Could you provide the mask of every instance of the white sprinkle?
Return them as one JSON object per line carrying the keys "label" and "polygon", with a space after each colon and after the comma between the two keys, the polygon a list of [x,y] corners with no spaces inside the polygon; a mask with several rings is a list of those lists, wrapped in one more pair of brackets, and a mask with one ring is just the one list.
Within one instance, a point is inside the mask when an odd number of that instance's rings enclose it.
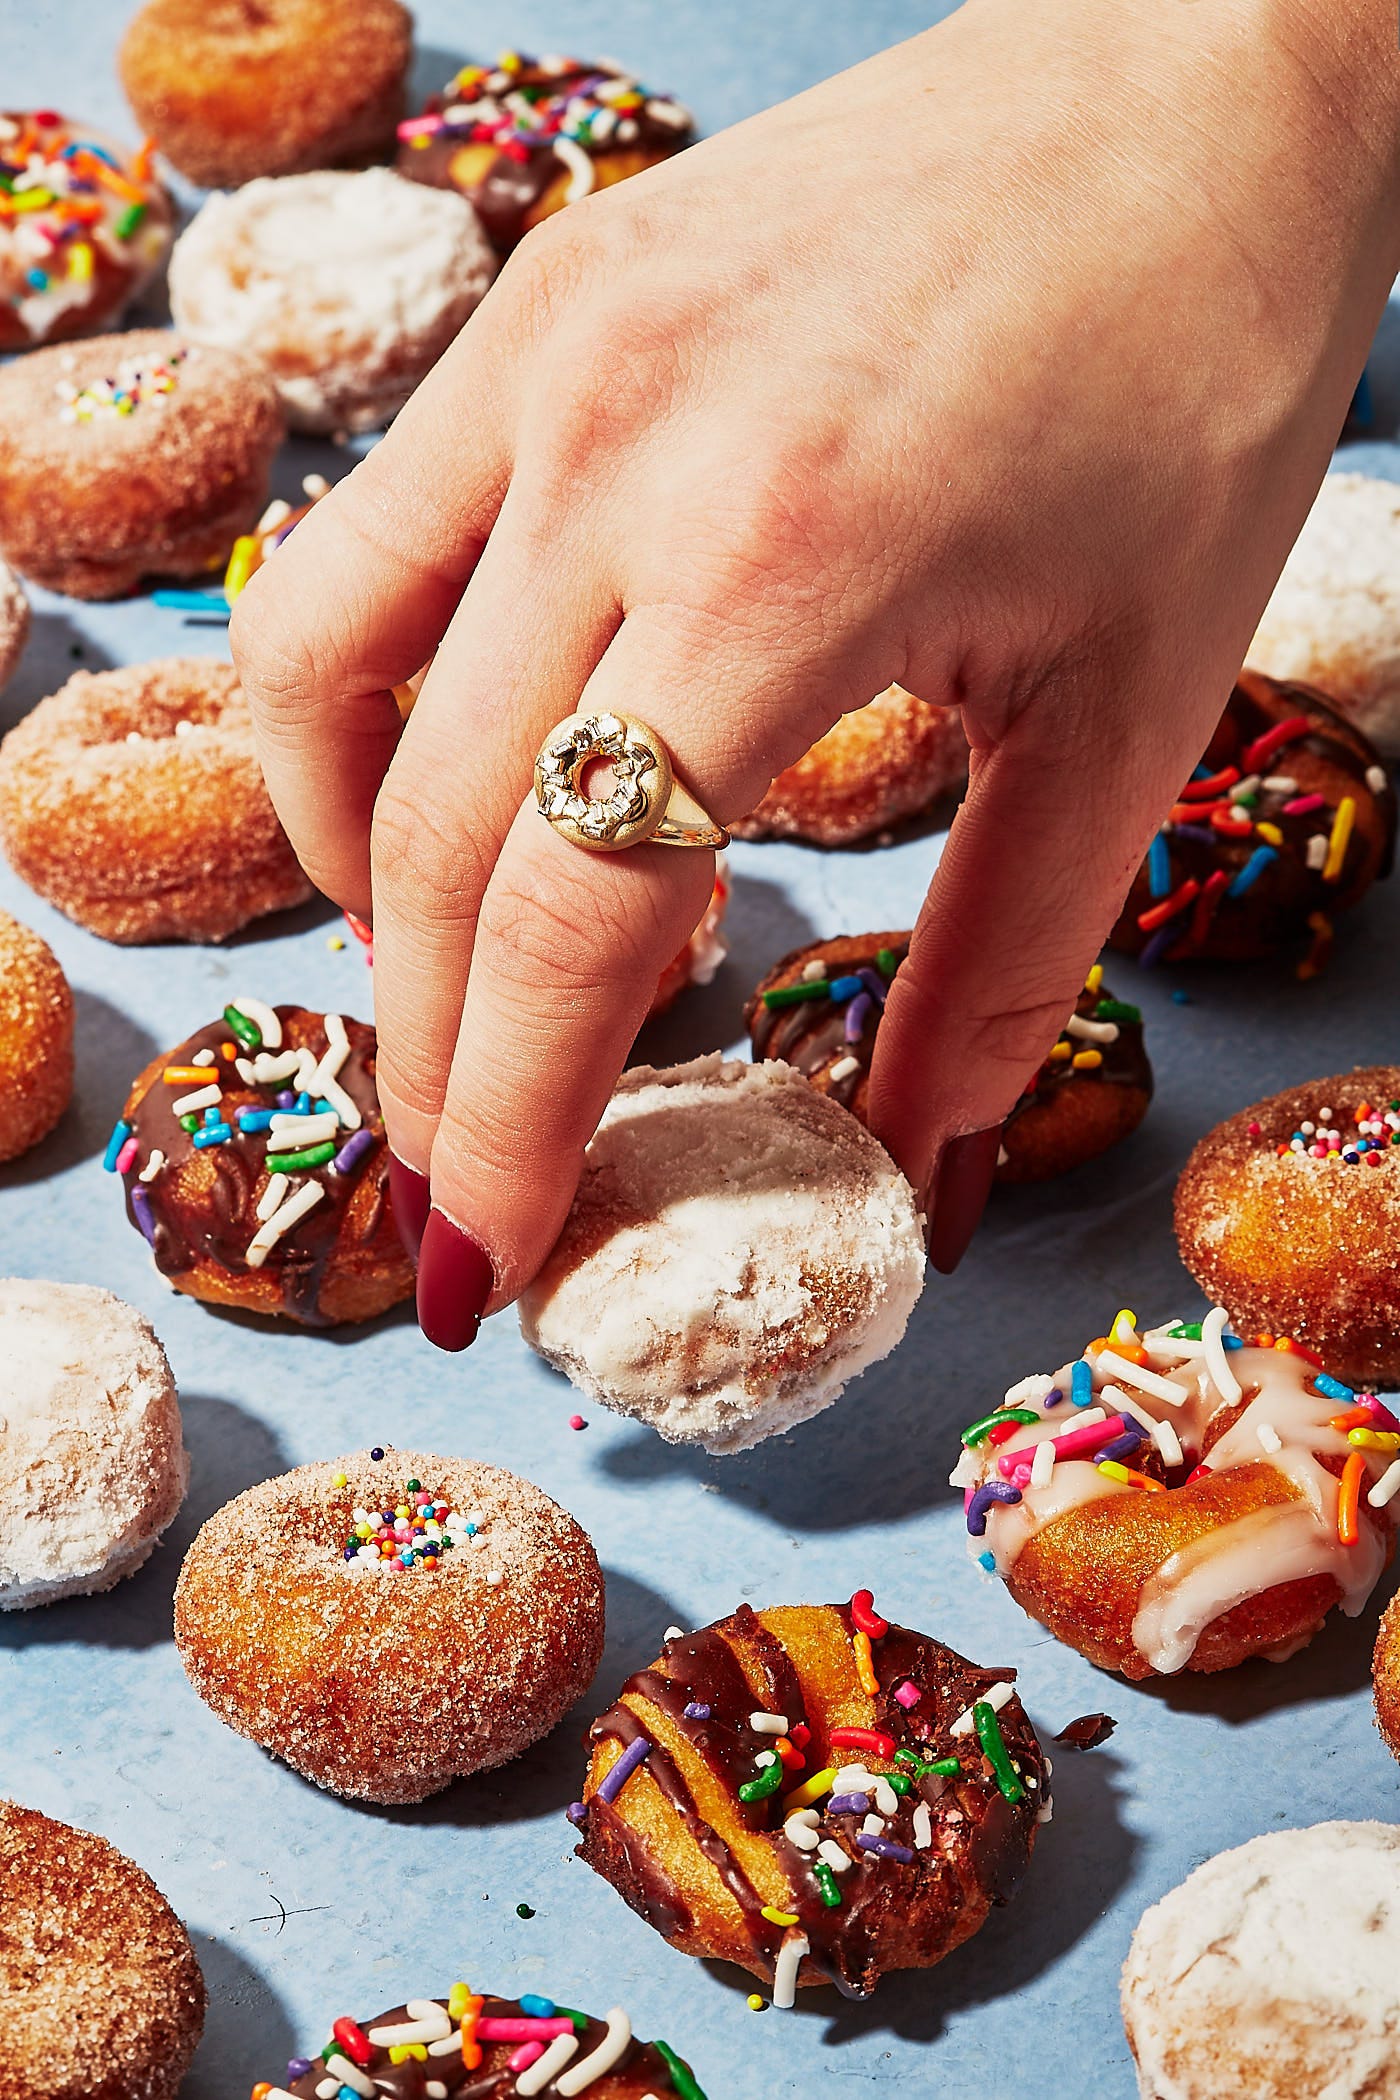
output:
{"label": "white sprinkle", "polygon": [[1369,1491],[1367,1498],[1369,1505],[1378,1509],[1386,1506],[1400,1491],[1400,1459],[1396,1459]]}
{"label": "white sprinkle", "polygon": [[[996,1713],[1009,1702],[1016,1689],[1011,1681],[999,1681],[980,1694],[975,1704],[985,1703]],[[950,1733],[954,1738],[969,1736],[976,1732],[972,1707],[968,1707],[952,1724]]]}
{"label": "white sprinkle", "polygon": [[1383,766],[1374,764],[1368,767],[1365,775],[1366,783],[1373,793],[1379,794],[1385,791],[1389,784],[1388,777]]}
{"label": "white sprinkle", "polygon": [[999,1145],[996,1165],[999,1167],[1003,1166],[1009,1161],[1010,1155],[1003,1143]]}
{"label": "white sprinkle", "polygon": [[690,112],[682,105],[660,98],[649,98],[645,106],[646,112],[653,120],[677,129],[689,129],[694,121]]}
{"label": "white sprinkle", "polygon": [[336,1137],[340,1127],[338,1118],[333,1112],[301,1116],[290,1115],[274,1117],[267,1134],[267,1152],[271,1154],[281,1151],[297,1151]]}
{"label": "white sprinkle", "polygon": [[839,1083],[859,1072],[860,1068],[860,1059],[853,1055],[845,1055],[829,1068],[828,1077],[834,1082]]}
{"label": "white sprinkle", "polygon": [[260,535],[276,530],[290,515],[292,507],[283,499],[274,499],[267,507],[258,521],[255,530]]}
{"label": "white sprinkle", "polygon": [[[421,2013],[407,2021],[366,2029],[366,2039],[375,2046],[386,2049],[396,2046],[417,2043],[426,2043],[446,2038],[453,2030],[446,2013],[434,2004],[427,2016]],[[405,2008],[413,2013],[413,2005]]]}
{"label": "white sprinkle", "polygon": [[238,997],[229,1002],[233,1009],[254,1024],[260,1031],[262,1052],[277,1052],[281,1047],[283,1038],[281,1022],[274,1009],[263,1001],[254,998]]}
{"label": "white sprinkle", "polygon": [[174,726],[174,733],[176,737],[181,737],[192,733],[197,726],[185,717],[177,720]]}
{"label": "white sprinkle", "polygon": [[1120,1032],[1118,1024],[1111,1022],[1097,1022],[1074,1013],[1066,1022],[1064,1032],[1069,1035],[1089,1040],[1096,1043],[1111,1044],[1117,1040]]}
{"label": "white sprinkle", "polygon": [[898,1797],[886,1778],[879,1776],[875,1780],[873,1792],[876,1806],[880,1813],[887,1819],[895,1816],[898,1811]]}
{"label": "white sprinkle", "polygon": [[1325,866],[1329,849],[1329,836],[1319,832],[1308,839],[1305,852],[1306,864],[1311,871],[1321,870]]}
{"label": "white sprinkle", "polygon": [[878,1836],[882,1835],[886,1826],[886,1818],[872,1812],[865,1816],[862,1825],[862,1834],[870,1836]]}
{"label": "white sprinkle", "polygon": [[1329,1106],[1323,1106],[1318,1111],[1318,1120],[1324,1123],[1328,1123],[1332,1120],[1333,1114],[1333,1109]]}
{"label": "white sprinkle", "polygon": [[[788,2010],[795,2004],[796,1980],[802,1962],[810,1951],[809,1941],[804,1935],[789,1933],[785,1937],[775,1960],[771,2002],[775,2009]],[[523,2090],[523,2082],[517,2081],[517,2090]]]}
{"label": "white sprinkle", "polygon": [[805,964],[802,971],[802,980],[806,982],[815,982],[825,980],[827,973],[827,966],[819,960],[812,960]]}
{"label": "white sprinkle", "polygon": [[1055,1464],[1055,1455],[1052,1439],[1044,1438],[1035,1445],[1031,1467],[1030,1482],[1031,1488],[1043,1488],[1050,1483]]}
{"label": "white sprinkle", "polygon": [[914,1809],[912,1819],[912,1832],[916,1849],[927,1849],[932,1843],[932,1821],[930,1807],[926,1802],[920,1801]]}
{"label": "white sprinkle", "polygon": [[261,1050],[252,1060],[238,1057],[235,1061],[236,1068],[249,1084],[264,1085],[277,1083],[289,1078],[298,1071],[301,1061],[301,1052],[289,1051],[276,1055]]}
{"label": "white sprinkle", "polygon": [[[449,2089],[442,2081],[429,2079],[425,2083],[426,2100],[448,2100]],[[459,2036],[453,2036],[448,2039],[455,2044],[459,2042]]]}
{"label": "white sprinkle", "polygon": [[567,2100],[584,2091],[618,2063],[630,2045],[632,2033],[629,2015],[620,2007],[614,2007],[605,2015],[606,2033],[593,2050],[557,2080],[557,2092]]}
{"label": "white sprinkle", "polygon": [[564,196],[565,203],[576,202],[591,193],[596,183],[596,170],[593,157],[565,134],[559,133],[552,139],[554,154],[569,171],[570,178]]}
{"label": "white sprinkle", "polygon": [[[142,744],[145,740],[140,730],[132,730],[126,734],[124,741],[128,744]],[[71,417],[65,420],[74,420]]]}
{"label": "white sprinkle", "polygon": [[1255,773],[1245,777],[1229,790],[1229,800],[1239,801],[1257,792],[1262,784],[1259,774]]}
{"label": "white sprinkle", "polygon": [[259,1221],[263,1222],[272,1217],[282,1202],[291,1184],[288,1176],[282,1173],[275,1172],[270,1177],[255,1207],[255,1213]]}
{"label": "white sprinkle", "polygon": [[333,2064],[343,2086],[347,2086],[363,2100],[377,2100],[378,2088],[350,2060],[344,2053],[338,2049],[328,2061],[328,2069]]}
{"label": "white sprinkle", "polygon": [[874,1784],[872,1776],[864,1765],[849,1765],[838,1770],[830,1791],[834,1795],[870,1792]]}
{"label": "white sprinkle", "polygon": [[839,1843],[832,1839],[826,1839],[821,1842],[817,1849],[819,1858],[836,1873],[842,1873],[848,1870],[854,1863],[850,1856]]}
{"label": "white sprinkle", "polygon": [[320,1182],[308,1181],[300,1186],[262,1223],[245,1251],[245,1262],[249,1268],[260,1268],[272,1247],[325,1196],[325,1188]]}
{"label": "white sprinkle", "polygon": [[1047,1799],[1038,1809],[1036,1818],[1037,1824],[1043,1825],[1051,1822],[1053,1818],[1053,1803]]}
{"label": "white sprinkle", "polygon": [[319,2100],[334,2100],[341,2090],[341,2083],[337,2078],[329,2077],[319,2081],[315,2089]]}
{"label": "white sprinkle", "polygon": [[787,1716],[763,1711],[754,1711],[749,1716],[749,1726],[753,1731],[763,1734],[778,1736],[786,1736],[788,1729]]}
{"label": "white sprinkle", "polygon": [[216,1054],[212,1048],[205,1048],[195,1054],[192,1061],[194,1065],[203,1066],[211,1065],[215,1063]]}
{"label": "white sprinkle", "polygon": [[1274,1454],[1283,1448],[1283,1441],[1277,1430],[1269,1422],[1262,1422],[1256,1426],[1256,1438],[1266,1453]]}
{"label": "white sprinkle", "polygon": [[1202,1339],[1204,1346],[1205,1366],[1222,1400],[1228,1405],[1233,1405],[1242,1398],[1242,1389],[1229,1365],[1222,1339],[1229,1317],[1225,1307],[1215,1307],[1202,1323]]}
{"label": "white sprinkle", "polygon": [[412,2020],[427,2020],[446,2016],[447,2008],[441,2001],[422,1999],[406,2000],[405,2010],[407,2017]]}
{"label": "white sprinkle", "polygon": [[157,1147],[152,1152],[146,1165],[141,1171],[138,1178],[142,1183],[150,1183],[154,1180],[166,1162],[166,1155]]}
{"label": "white sprinkle", "polygon": [[1052,1377],[1041,1374],[1032,1374],[1022,1379],[1008,1389],[1004,1398],[1004,1404],[1009,1407],[1018,1406],[1038,1406],[1054,1388],[1055,1382]]}
{"label": "white sprinkle", "polygon": [[331,484],[324,475],[312,472],[303,477],[302,490],[309,500],[314,502],[319,500],[330,492]]}
{"label": "white sprinkle", "polygon": [[216,1104],[223,1098],[220,1085],[213,1084],[179,1097],[171,1103],[171,1112],[176,1117],[195,1112]]}
{"label": "white sprinkle", "polygon": [[498,1568],[489,1569],[486,1579],[489,1587],[499,1587],[503,1580],[503,1572]]}
{"label": "white sprinkle", "polygon": [[554,2037],[542,2055],[516,2078],[516,2093],[527,2100],[543,2091],[576,2053],[580,2044],[575,2034],[562,2034]]}
{"label": "white sprinkle", "polygon": [[1182,1389],[1162,1374],[1135,1364],[1110,1350],[1099,1351],[1096,1361],[1097,1368],[1123,1383],[1148,1392],[1172,1404],[1180,1405],[1183,1399]]}
{"label": "white sprinkle", "polygon": [[821,1841],[816,1828],[819,1818],[817,1811],[806,1809],[789,1816],[783,1826],[785,1838],[796,1847],[805,1852],[813,1852],[817,1850]]}
{"label": "white sprinkle", "polygon": [[1171,1423],[1163,1419],[1157,1419],[1152,1426],[1153,1439],[1165,1463],[1170,1467],[1178,1466],[1184,1462],[1184,1454],[1177,1432]]}
{"label": "white sprinkle", "polygon": [[667,1627],[663,1635],[663,1643],[673,1641],[684,1637],[683,1629],[678,1626],[673,1625]]}
{"label": "white sprinkle", "polygon": [[1274,775],[1263,778],[1261,785],[1265,790],[1277,794],[1292,796],[1297,793],[1298,783],[1295,777]]}

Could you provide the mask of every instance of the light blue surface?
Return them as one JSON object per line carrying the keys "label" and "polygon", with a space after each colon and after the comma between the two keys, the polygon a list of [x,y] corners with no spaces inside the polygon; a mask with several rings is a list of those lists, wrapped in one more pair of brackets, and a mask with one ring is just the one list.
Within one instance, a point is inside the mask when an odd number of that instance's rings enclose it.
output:
{"label": "light blue surface", "polygon": [[[192,1929],[213,2002],[189,2100],[237,2100],[346,2010],[362,2014],[468,1976],[479,1989],[546,1991],[598,2010],[623,2000],[642,2035],[661,2034],[691,2058],[712,2100],[782,2093],[960,2092],[997,2100],[1127,2100],[1135,2086],[1116,2008],[1117,1971],[1139,1912],[1205,1855],[1263,1830],[1338,1815],[1400,1816],[1400,1776],[1371,1725],[1368,1661],[1376,1611],[1334,1626],[1294,1662],[1142,1691],[1101,1675],[1050,1640],[966,1562],[960,1509],[945,1483],[961,1426],[1025,1372],[1057,1365],[1126,1303],[1153,1319],[1197,1309],[1169,1229],[1172,1180],[1196,1135],[1252,1097],[1314,1073],[1395,1056],[1397,890],[1378,893],[1346,929],[1334,967],[1308,988],[1264,970],[1194,975],[1183,1007],[1167,982],[1112,961],[1110,983],[1145,1005],[1160,1091],[1145,1128],[1108,1160],[1043,1192],[1003,1193],[956,1280],[931,1284],[900,1351],[803,1431],[735,1460],[681,1454],[588,1404],[585,1433],[567,1427],[577,1396],[528,1354],[507,1314],[459,1361],[429,1351],[405,1316],[332,1337],[285,1333],[171,1295],[96,1163],[131,1074],[243,992],[367,1015],[371,983],[357,948],[331,953],[332,911],[314,907],[217,950],[117,950],[75,929],[0,870],[0,903],[43,932],[65,965],[79,1002],[75,1106],[47,1144],[0,1175],[0,1268],[106,1285],[148,1312],[167,1346],[181,1390],[194,1471],[186,1507],[150,1566],[109,1596],[12,1617],[0,1629],[0,1790],[106,1835],[150,1870]],[[1107,1707],[1120,1726],[1106,1750],[1057,1757],[1056,1810],[1019,1901],[935,1973],[889,1979],[866,2009],[814,1992],[793,2016],[746,2010],[747,1979],[675,1955],[576,1860],[562,1809],[578,1789],[586,1719],[655,1651],[666,1624],[702,1624],[738,1602],[841,1598],[869,1583],[883,1609],[989,1663],[1017,1665],[1028,1707],[1048,1734],[1082,1711]],[[270,1472],[376,1441],[478,1456],[528,1473],[588,1525],[609,1574],[609,1641],[596,1697],[518,1764],[405,1812],[352,1808],[320,1793],[221,1726],[188,1690],[170,1639],[170,1598],[182,1551],[211,1510]],[[458,58],[506,43],[616,51],[692,101],[708,129],[738,117],[944,12],[906,0],[809,0],[758,9],[727,0],[598,0],[462,9],[423,0],[424,86]],[[729,964],[641,1044],[657,1062],[737,1041],[741,1000],[766,964],[803,938],[908,921],[937,854],[933,836],[865,854],[737,846]],[[110,70],[121,6],[0,3],[5,101],[63,104],[131,135]],[[0,709],[5,727],[75,667],[223,650],[221,635],[139,602],[94,608],[36,593],[36,638]],[[1393,429],[1399,389],[1393,308],[1375,380],[1382,429]],[[334,474],[344,455],[302,446],[285,460],[284,493],[312,462]],[[1400,475],[1395,446],[1354,447],[1347,461]]]}

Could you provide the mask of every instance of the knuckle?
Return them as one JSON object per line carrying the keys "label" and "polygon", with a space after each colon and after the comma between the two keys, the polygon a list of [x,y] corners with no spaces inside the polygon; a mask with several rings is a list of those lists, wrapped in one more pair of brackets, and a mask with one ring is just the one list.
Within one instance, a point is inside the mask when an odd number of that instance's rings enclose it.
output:
{"label": "knuckle", "polygon": [[537,868],[533,877],[497,874],[486,893],[478,927],[478,947],[497,960],[494,973],[503,991],[516,988],[522,1003],[527,994],[530,1010],[545,1020],[553,1018],[547,1010],[584,1001],[599,1004],[644,980],[646,968],[661,968],[654,958],[658,942],[657,919],[644,886],[630,909],[615,885],[605,881],[593,886],[584,915],[580,888],[540,874]]}
{"label": "knuckle", "polygon": [[483,857],[453,811],[442,809],[427,792],[416,792],[406,784],[381,788],[372,817],[370,845],[372,876],[376,895],[394,895],[411,900],[411,913],[436,919],[468,917],[486,873]]}

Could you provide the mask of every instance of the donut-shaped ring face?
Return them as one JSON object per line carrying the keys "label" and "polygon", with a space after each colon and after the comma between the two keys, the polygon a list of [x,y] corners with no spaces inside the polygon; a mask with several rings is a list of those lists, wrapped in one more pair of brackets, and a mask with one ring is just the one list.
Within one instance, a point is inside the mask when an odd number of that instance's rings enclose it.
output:
{"label": "donut-shaped ring face", "polygon": [[1044,1760],[1007,1670],[981,1669],[926,1636],[889,1624],[863,1590],[846,1606],[747,1607],[695,1633],[668,1640],[655,1664],[628,1680],[617,1703],[592,1725],[593,1754],[582,1798],[569,1812],[582,1831],[581,1857],[613,1883],[631,1907],[683,1952],[733,1961],[772,1983],[774,2005],[791,2005],[796,1986],[833,1981],[848,1995],[865,1996],[888,1969],[931,1967],[980,1927],[992,1905],[1006,1900],[1022,1879],[1040,1821],[1048,1817]]}
{"label": "donut-shaped ring face", "polygon": [[603,1584],[595,1553],[581,1526],[537,1487],[499,1468],[377,1446],[330,1463],[303,1467],[246,1491],[206,1522],[185,1559],[175,1598],[175,1637],[190,1682],[221,1719],[321,1786],[345,1796],[388,1803],[420,1800],[467,1774],[501,1765],[549,1731],[590,1682],[603,1648]]}
{"label": "donut-shaped ring face", "polygon": [[[571,843],[595,852],[617,852],[650,839],[663,823],[674,779],[668,753],[656,733],[638,719],[606,713],[570,716],[549,733],[536,759],[534,776],[537,809]],[[596,794],[589,785],[590,770],[601,768],[610,776],[606,792]]]}
{"label": "donut-shaped ring face", "polygon": [[1359,1613],[1392,1551],[1400,1422],[1380,1401],[1335,1379],[1299,1343],[1265,1334],[1247,1342],[1229,1332],[1218,1306],[1203,1322],[1140,1331],[1127,1310],[1073,1364],[1013,1386],[1002,1406],[968,1427],[953,1484],[964,1489],[970,1554],[990,1572],[1000,1573],[1023,1609],[1092,1661],[1130,1677],[1223,1669],[1260,1652],[1279,1660],[1308,1642],[1334,1604]]}

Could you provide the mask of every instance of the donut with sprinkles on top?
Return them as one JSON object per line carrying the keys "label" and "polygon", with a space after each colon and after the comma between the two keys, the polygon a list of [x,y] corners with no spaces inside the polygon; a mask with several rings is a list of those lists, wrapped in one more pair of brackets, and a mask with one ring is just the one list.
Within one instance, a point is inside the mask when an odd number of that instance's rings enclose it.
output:
{"label": "donut with sprinkles on top", "polygon": [[211,1024],[147,1067],[133,1084],[102,1163],[123,1180],[128,1217],[149,1243],[157,1266],[175,1289],[204,1300],[319,1327],[366,1320],[412,1294],[415,1274],[395,1228],[390,1206],[386,1143],[375,1083],[377,1038],[371,1026],[354,1020],[240,996]]}
{"label": "donut with sprinkles on top", "polygon": [[1388,1390],[1400,1386],[1400,1286],[1393,1255],[1400,1233],[1400,1066],[1380,1065],[1315,1080],[1256,1103],[1218,1125],[1197,1143],[1179,1179],[1175,1197],[1175,1224],[1182,1260],[1203,1289],[1228,1308],[1241,1331],[1263,1329],[1294,1335],[1351,1383]]}
{"label": "donut with sprinkles on top", "polygon": [[1400,1426],[1382,1403],[1335,1378],[1298,1342],[1265,1334],[1248,1341],[1230,1333],[1223,1307],[1201,1321],[1140,1330],[1130,1310],[1053,1377],[1031,1376],[1010,1389],[1003,1404],[968,1427],[952,1484],[963,1489],[970,1554],[987,1572],[1000,1575],[1023,1610],[1097,1665],[1132,1678],[1227,1669],[1258,1654],[1280,1661],[1307,1644],[1337,1603],[1349,1617],[1359,1613],[1393,1551],[1397,1476],[1384,1480]]}
{"label": "donut with sprinkles on top", "polygon": [[1287,950],[1305,939],[1310,944],[1297,974],[1314,976],[1331,950],[1334,915],[1356,904],[1375,879],[1392,871],[1397,819],[1396,795],[1375,745],[1315,688],[1242,671],[1212,741],[1152,844],[1110,936],[1110,945],[1151,966],[1163,960],[1244,961]]}
{"label": "donut with sprinkles on top", "polygon": [[508,2100],[512,2097],[589,2095],[595,2100],[706,2100],[688,2064],[665,2041],[643,2042],[633,2035],[629,2015],[619,2006],[598,2020],[536,1992],[511,2000],[473,1992],[460,1981],[442,1998],[411,1999],[369,2021],[339,2018],[319,2056],[289,2060],[286,2089],[262,2081],[253,2088],[251,2100],[321,2100],[333,2090],[381,2094],[388,2100]]}
{"label": "donut with sprinkles on top", "polygon": [[694,139],[692,115],[670,96],[656,93],[608,61],[587,62],[556,55],[534,58],[509,50],[492,67],[467,64],[416,115],[399,124],[398,172],[418,182],[457,190],[471,201],[499,252],[508,253],[530,229],[565,206],[668,159]]}
{"label": "donut with sprinkles on top", "polygon": [[1017,1889],[1049,1807],[1049,1765],[1015,1693],[1012,1671],[979,1668],[931,1638],[889,1623],[875,1611],[870,1591],[858,1591],[848,1606],[747,1607],[696,1633],[669,1637],[653,1666],[628,1679],[616,1704],[592,1725],[593,1752],[581,1799],[568,1812],[582,1834],[579,1855],[614,1885],[632,1908],[683,1953],[735,1962],[771,1984],[774,2006],[792,2007],[797,1986],[833,1982],[846,1996],[865,1997],[888,1970],[932,1967],[977,1930]]}
{"label": "donut with sprinkles on top", "polygon": [[[1152,1072],[1145,1053],[1140,1009],[1115,999],[1104,987],[1101,965],[1093,968],[1064,1031],[1007,1119],[996,1178],[1004,1182],[1048,1179],[1098,1155],[1138,1126],[1152,1097]],[[815,1087],[867,1122],[869,1075],[888,988],[907,957],[911,935],[905,930],[834,938],[790,951],[761,981],[744,1010],[755,1060],[780,1059],[803,1073]]]}
{"label": "donut with sprinkles on top", "polygon": [[89,333],[114,324],[162,265],[171,240],[172,208],[168,195],[153,174],[150,141],[133,155],[99,130],[54,111],[0,111],[0,352],[29,349]]}
{"label": "donut with sprinkles on top", "polygon": [[186,1556],[175,1594],[174,1637],[190,1683],[221,1720],[323,1788],[347,1797],[389,1804],[421,1800],[462,1776],[500,1766],[546,1734],[587,1689],[602,1655],[604,1583],[591,1541],[572,1517],[534,1485],[498,1467],[378,1446],[329,1463],[305,1466],[246,1490],[207,1521]]}
{"label": "donut with sprinkles on top", "polygon": [[939,798],[961,790],[967,776],[968,748],[960,711],[924,701],[894,684],[865,705],[841,717],[805,754],[777,775],[754,812],[728,825],[733,837],[751,840],[788,837],[832,847],[856,844],[926,812]]}

